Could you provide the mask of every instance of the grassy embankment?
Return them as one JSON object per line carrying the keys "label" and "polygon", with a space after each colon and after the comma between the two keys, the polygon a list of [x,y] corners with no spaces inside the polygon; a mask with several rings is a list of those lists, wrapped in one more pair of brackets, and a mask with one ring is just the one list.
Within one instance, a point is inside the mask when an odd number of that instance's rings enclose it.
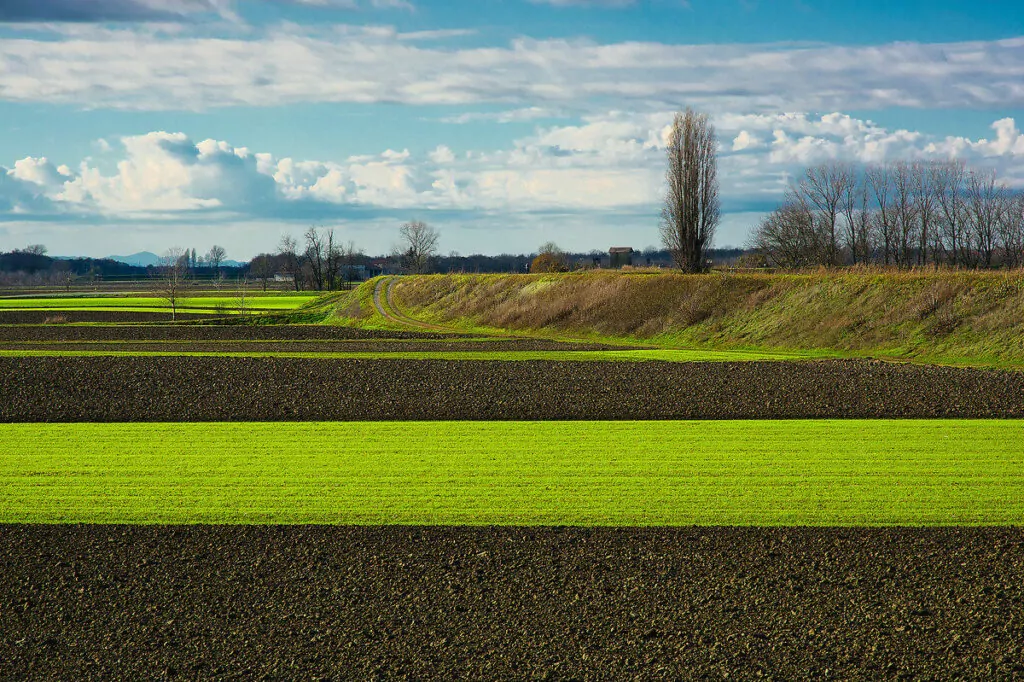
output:
{"label": "grassy embankment", "polygon": [[94,523],[524,524],[529,525],[1014,525],[1024,522],[1024,447],[1018,423],[1002,421],[811,421],[776,422],[416,422],[169,424],[0,424],[0,522]]}
{"label": "grassy embankment", "polygon": [[[398,278],[393,289],[394,304],[413,317],[459,330],[480,333],[515,333],[547,337],[642,343],[667,348],[795,352],[807,355],[874,357],[938,363],[1024,367],[1024,272],[847,272],[802,274],[713,274],[697,276],[620,272],[574,273],[562,275],[442,275]],[[335,319],[343,323],[373,326],[381,323],[372,306],[372,282],[339,300]]]}

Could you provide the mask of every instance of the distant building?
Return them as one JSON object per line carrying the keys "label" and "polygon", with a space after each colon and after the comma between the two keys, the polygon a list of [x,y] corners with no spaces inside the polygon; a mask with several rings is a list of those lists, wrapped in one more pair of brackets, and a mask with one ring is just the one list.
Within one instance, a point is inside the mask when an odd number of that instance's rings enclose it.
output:
{"label": "distant building", "polygon": [[612,269],[620,269],[625,266],[632,266],[632,257],[635,251],[630,247],[610,247],[609,252],[610,262],[609,267]]}
{"label": "distant building", "polygon": [[294,275],[290,274],[280,273],[276,273],[273,278],[273,281],[278,282],[294,282]]}

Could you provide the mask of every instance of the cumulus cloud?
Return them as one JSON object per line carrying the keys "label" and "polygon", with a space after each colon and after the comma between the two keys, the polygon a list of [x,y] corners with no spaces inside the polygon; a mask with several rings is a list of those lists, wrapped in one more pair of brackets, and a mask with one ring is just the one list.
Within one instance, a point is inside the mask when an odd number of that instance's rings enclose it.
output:
{"label": "cumulus cloud", "polygon": [[[586,118],[576,125],[543,127],[503,149],[455,154],[446,144],[420,156],[403,149],[333,160],[295,159],[258,152],[215,139],[195,141],[183,133],[158,131],[120,139],[107,155],[117,160],[114,169],[103,171],[88,159],[71,168],[42,157],[28,157],[0,170],[0,220],[9,221],[35,215],[163,220],[199,215],[209,220],[319,220],[355,212],[443,211],[451,215],[514,215],[533,212],[588,214],[654,215],[662,192],[665,137],[673,112],[645,114],[614,112]],[[838,113],[816,116],[800,113],[728,115],[718,117],[723,198],[729,212],[765,210],[778,200],[788,180],[809,165],[831,158],[868,163],[888,160],[965,158],[973,164],[991,167],[1010,180],[1024,176],[1024,137],[1013,118],[996,121],[988,138],[933,137],[915,131],[887,129],[874,123]]]}
{"label": "cumulus cloud", "polygon": [[614,107],[646,111],[674,109],[683,101],[715,112],[824,111],[897,107],[1020,107],[1024,102],[1024,39],[940,44],[906,43],[855,47],[772,45],[672,45],[650,42],[600,44],[585,40],[515,40],[509,46],[460,48],[427,46],[391,30],[302,28],[288,24],[239,38],[149,32],[140,38],[140,29],[98,30],[65,36],[58,51],[47,36],[0,41],[0,99],[17,102],[42,102],[112,108],[172,110],[226,106],[274,106],[307,102],[402,103],[416,105],[506,105],[514,109],[606,110]]}

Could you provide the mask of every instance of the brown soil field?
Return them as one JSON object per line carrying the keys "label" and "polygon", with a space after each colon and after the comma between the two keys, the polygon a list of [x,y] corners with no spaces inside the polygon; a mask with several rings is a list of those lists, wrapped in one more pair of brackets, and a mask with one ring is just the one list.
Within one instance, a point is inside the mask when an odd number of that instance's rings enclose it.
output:
{"label": "brown soil field", "polygon": [[597,344],[565,343],[540,340],[519,339],[503,341],[428,341],[411,343],[403,340],[360,341],[356,340],[318,341],[273,341],[241,342],[221,341],[199,342],[74,342],[70,341],[41,343],[0,341],[0,350],[103,351],[142,352],[300,352],[308,353],[387,352],[506,351],[568,351],[615,350],[619,347]]}
{"label": "brown soil field", "polygon": [[[381,360],[184,357],[0,357],[0,422],[410,420],[522,420],[783,418],[1024,417],[1024,372],[924,366],[867,361],[833,361],[717,363]],[[316,400],[310,398],[310,387],[316,387]]]}
{"label": "brown soil field", "polygon": [[[442,339],[460,338],[466,335],[359,329],[336,326],[312,325],[210,325],[203,324],[169,325],[121,325],[85,326],[63,325],[33,326],[0,326],[0,336],[0,342],[75,341],[267,341],[300,340],[322,341],[356,339],[374,340],[379,339]],[[0,325],[4,322],[0,313]]]}
{"label": "brown soil field", "polygon": [[558,529],[544,528],[0,526],[0,678],[9,679],[613,679],[1013,679],[1024,675],[1024,529]]}

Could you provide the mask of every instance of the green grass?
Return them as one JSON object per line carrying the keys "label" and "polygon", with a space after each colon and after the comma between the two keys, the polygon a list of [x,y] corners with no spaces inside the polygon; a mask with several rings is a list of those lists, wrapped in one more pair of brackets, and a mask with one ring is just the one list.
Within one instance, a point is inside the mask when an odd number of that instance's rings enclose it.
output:
{"label": "green grass", "polygon": [[805,421],[615,422],[462,422],[135,424],[0,424],[0,521],[23,523],[243,523],[618,525],[1021,525],[1024,521],[1024,426],[1020,421],[869,421],[817,420]]}
{"label": "green grass", "polygon": [[[459,331],[485,334],[508,333],[566,340],[585,340],[686,349],[832,352],[852,357],[867,356],[937,364],[1024,368],[1024,270],[983,272],[850,270],[795,274],[721,273],[693,275],[601,271],[552,275],[462,274],[399,277],[394,286],[394,305],[409,317]],[[370,282],[357,293],[361,304],[337,308],[336,321],[356,325],[375,325],[375,315],[364,302]]]}
{"label": "green grass", "polygon": [[[9,298],[0,300],[0,310],[43,310],[56,312],[85,310],[109,312],[129,312],[170,311],[170,303],[158,297],[131,296],[127,297],[104,296],[98,297]],[[311,302],[312,298],[307,295],[263,295],[248,293],[246,305],[250,310],[263,311],[283,311],[294,310]],[[239,306],[235,295],[219,296],[184,297],[178,300],[178,312],[209,312],[236,311]]]}
{"label": "green grass", "polygon": [[167,350],[147,351],[37,349],[0,350],[0,357],[259,357],[312,358],[346,360],[439,360],[462,361],[565,361],[632,362],[658,361],[673,362],[703,362],[795,360],[829,357],[823,354],[689,350],[558,351],[386,351],[354,352],[250,351],[192,351],[171,348]]}

